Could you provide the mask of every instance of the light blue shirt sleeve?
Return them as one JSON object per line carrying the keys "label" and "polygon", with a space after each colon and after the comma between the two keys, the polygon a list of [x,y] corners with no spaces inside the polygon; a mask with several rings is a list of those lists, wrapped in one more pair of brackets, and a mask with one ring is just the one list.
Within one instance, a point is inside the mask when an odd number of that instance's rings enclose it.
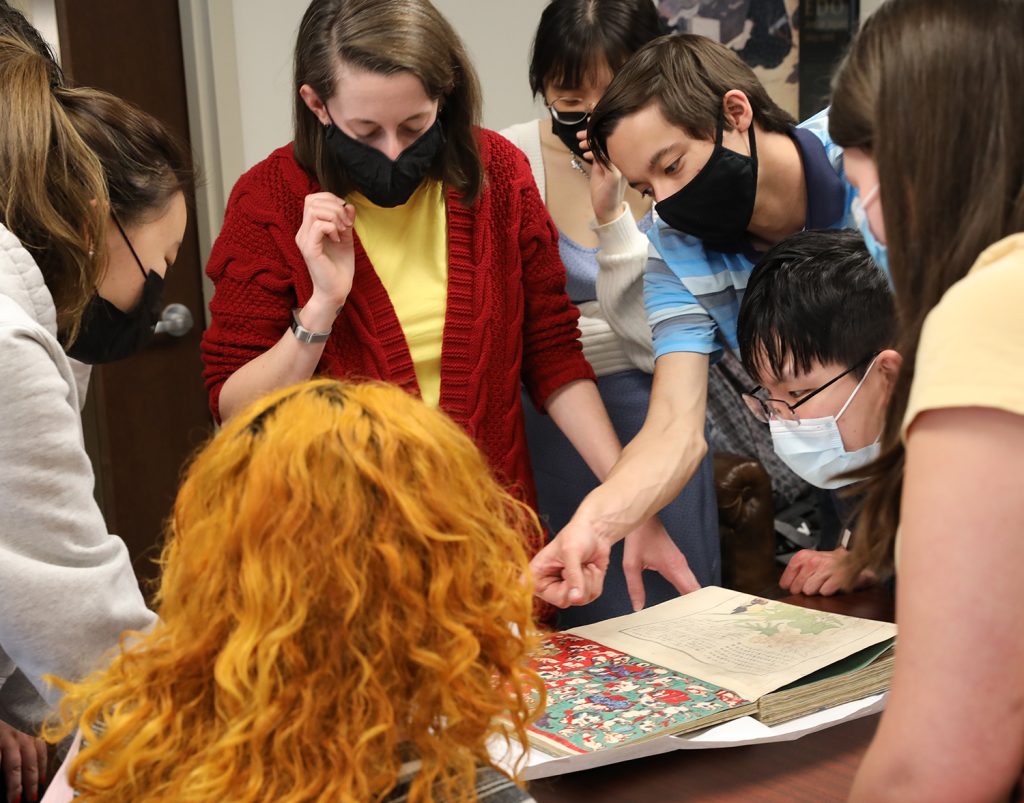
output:
{"label": "light blue shirt sleeve", "polygon": [[[703,249],[695,238],[684,238],[694,241],[686,254],[679,254],[678,243],[674,248],[672,267],[662,257],[657,247],[659,226],[655,226],[648,233],[650,240],[648,261],[644,275],[644,303],[652,331],[655,359],[667,353],[686,352],[715,355],[721,350],[716,340],[717,324],[713,318],[684,284],[673,268],[682,262],[691,270],[700,271],[702,262],[706,266]],[[682,241],[682,236],[673,240]]]}

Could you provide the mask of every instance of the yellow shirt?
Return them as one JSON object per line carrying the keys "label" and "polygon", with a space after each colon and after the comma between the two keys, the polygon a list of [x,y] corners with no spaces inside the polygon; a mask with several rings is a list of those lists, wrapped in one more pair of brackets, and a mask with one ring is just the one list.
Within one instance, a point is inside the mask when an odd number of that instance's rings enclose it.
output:
{"label": "yellow shirt", "polygon": [[1024,250],[1024,234],[1015,234],[992,245],[981,254],[967,275],[948,290],[926,319],[918,347],[916,367],[903,426],[903,437],[916,416],[928,410],[961,407],[988,407],[1024,415]]}
{"label": "yellow shirt", "polygon": [[[903,439],[918,414],[931,410],[962,407],[988,407],[1024,415],[1024,315],[1024,234],[1015,234],[997,242],[982,252],[966,276],[951,287],[927,316],[918,345],[916,367],[902,429]],[[896,567],[899,563],[901,535],[898,529],[894,546]]]}
{"label": "yellow shirt", "polygon": [[356,191],[346,199],[356,207],[355,230],[394,307],[410,351],[422,397],[432,407],[438,406],[440,391],[440,366],[447,297],[448,255],[446,206],[441,182],[427,179],[416,191],[407,203],[391,208],[378,207]]}

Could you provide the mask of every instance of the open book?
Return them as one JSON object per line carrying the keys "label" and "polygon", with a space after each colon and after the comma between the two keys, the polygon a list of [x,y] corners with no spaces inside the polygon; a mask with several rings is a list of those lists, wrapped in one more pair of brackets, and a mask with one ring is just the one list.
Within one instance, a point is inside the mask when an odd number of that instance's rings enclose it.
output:
{"label": "open book", "polygon": [[615,748],[663,736],[704,728],[748,714],[769,725],[886,690],[891,676],[896,625],[802,608],[712,586],[631,615],[547,636],[532,662],[547,684],[547,710],[529,730],[534,747],[553,755],[571,755]]}

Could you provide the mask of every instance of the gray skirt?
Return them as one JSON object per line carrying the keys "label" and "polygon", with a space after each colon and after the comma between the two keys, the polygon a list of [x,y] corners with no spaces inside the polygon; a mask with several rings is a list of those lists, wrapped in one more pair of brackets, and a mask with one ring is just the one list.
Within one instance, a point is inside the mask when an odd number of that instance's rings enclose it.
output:
{"label": "gray skirt", "polygon": [[[566,525],[584,497],[598,484],[596,478],[569,442],[546,414],[538,413],[524,396],[527,439],[538,495],[538,507],[543,522],[554,535]],[[662,510],[659,516],[670,536],[686,557],[692,571],[701,585],[720,583],[720,546],[711,450],[678,496]],[[624,446],[637,434],[646,416],[653,377],[641,371],[627,371],[598,378],[599,391],[617,434]],[[632,612],[622,567],[623,544],[621,540],[613,549],[602,596],[588,605],[569,608],[559,612],[558,627],[566,629]],[[647,606],[678,596],[674,587],[655,572],[644,572]]]}

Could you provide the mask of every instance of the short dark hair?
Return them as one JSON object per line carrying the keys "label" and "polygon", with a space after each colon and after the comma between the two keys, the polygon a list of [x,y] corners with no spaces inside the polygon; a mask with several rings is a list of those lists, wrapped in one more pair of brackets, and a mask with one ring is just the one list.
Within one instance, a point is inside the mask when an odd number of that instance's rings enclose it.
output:
{"label": "short dark hair", "polygon": [[[887,279],[869,255],[861,235],[852,229],[803,231],[783,240],[765,254],[750,275],[738,316],[738,342],[744,369],[755,378],[769,373],[779,380],[786,368],[800,372],[810,371],[812,362],[839,364],[846,367],[859,363],[867,356],[896,344],[896,314]],[[855,371],[860,376],[867,369],[867,362]]]}
{"label": "short dark hair", "polygon": [[595,159],[608,166],[607,140],[622,119],[656,103],[666,121],[683,129],[691,139],[713,140],[723,110],[723,97],[731,90],[740,90],[746,95],[752,107],[754,119],[766,132],[786,133],[797,121],[774,102],[751,68],[731,49],[706,37],[689,34],[671,34],[652,41],[639,50],[616,75],[593,112],[589,128],[589,139]]}
{"label": "short dark hair", "polygon": [[545,83],[552,82],[563,87],[577,87],[605,61],[614,75],[635,52],[648,42],[666,33],[667,28],[650,0],[553,0],[543,11],[532,48],[529,75],[531,89],[535,96],[543,95]]}

